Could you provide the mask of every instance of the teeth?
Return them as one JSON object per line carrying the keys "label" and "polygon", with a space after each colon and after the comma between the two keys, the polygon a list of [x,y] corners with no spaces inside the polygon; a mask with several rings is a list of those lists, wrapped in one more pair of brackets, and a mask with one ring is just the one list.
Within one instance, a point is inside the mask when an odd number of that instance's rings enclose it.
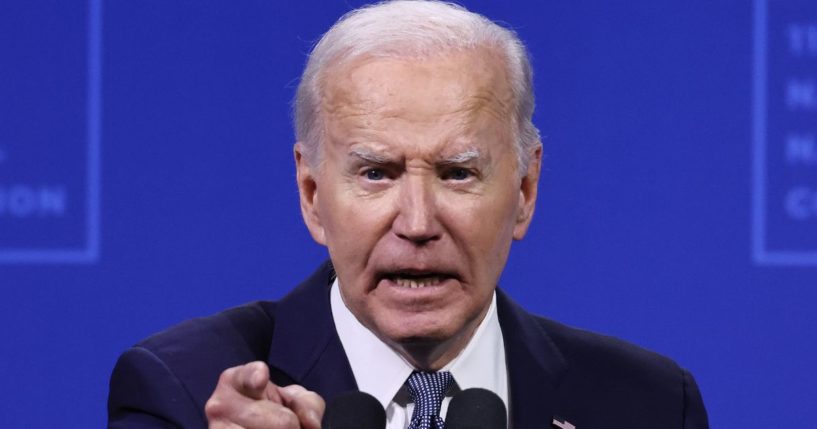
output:
{"label": "teeth", "polygon": [[394,280],[397,285],[401,287],[413,288],[422,288],[428,286],[433,286],[437,285],[442,282],[442,278],[438,276],[430,276],[432,277],[416,278],[412,278],[396,277]]}

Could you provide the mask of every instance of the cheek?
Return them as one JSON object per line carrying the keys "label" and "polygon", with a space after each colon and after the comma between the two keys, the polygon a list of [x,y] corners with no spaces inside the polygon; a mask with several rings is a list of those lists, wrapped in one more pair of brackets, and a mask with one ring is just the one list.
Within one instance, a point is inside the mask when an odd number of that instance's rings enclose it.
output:
{"label": "cheek", "polygon": [[376,198],[361,198],[342,183],[326,190],[322,196],[321,201],[320,214],[326,235],[327,245],[333,253],[332,258],[347,260],[368,255],[379,239],[388,231],[393,210],[392,206],[387,195]]}
{"label": "cheek", "polygon": [[457,240],[467,243],[469,247],[488,252],[495,251],[495,247],[510,244],[517,208],[517,200],[506,192],[462,199],[454,198],[446,198],[441,211]]}
{"label": "cheek", "polygon": [[479,294],[492,290],[497,283],[508,256],[513,237],[517,206],[516,200],[508,195],[496,194],[491,197],[484,195],[466,203],[450,199],[444,210],[450,233],[457,247],[468,262],[471,282],[478,286]]}

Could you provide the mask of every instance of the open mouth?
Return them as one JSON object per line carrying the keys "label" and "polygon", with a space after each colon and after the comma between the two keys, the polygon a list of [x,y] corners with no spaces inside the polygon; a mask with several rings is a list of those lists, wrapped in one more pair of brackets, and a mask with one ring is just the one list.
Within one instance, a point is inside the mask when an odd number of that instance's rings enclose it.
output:
{"label": "open mouth", "polygon": [[446,280],[453,278],[450,275],[438,273],[404,272],[398,272],[384,275],[384,278],[388,279],[395,285],[399,287],[415,289],[428,287],[439,286]]}

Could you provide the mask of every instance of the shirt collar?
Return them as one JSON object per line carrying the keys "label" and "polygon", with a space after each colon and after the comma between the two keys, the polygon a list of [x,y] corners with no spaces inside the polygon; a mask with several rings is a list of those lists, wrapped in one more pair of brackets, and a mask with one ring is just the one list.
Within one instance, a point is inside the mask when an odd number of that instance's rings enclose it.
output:
{"label": "shirt collar", "polygon": [[[344,303],[340,292],[338,279],[334,280],[330,294],[331,308],[335,326],[351,367],[359,389],[372,395],[386,408],[404,384],[414,368],[399,354],[384,343],[358,321]],[[496,296],[494,292],[489,310],[462,352],[442,369],[451,372],[459,389],[479,387],[494,391],[508,407],[507,373],[505,363],[504,343],[496,311]]]}

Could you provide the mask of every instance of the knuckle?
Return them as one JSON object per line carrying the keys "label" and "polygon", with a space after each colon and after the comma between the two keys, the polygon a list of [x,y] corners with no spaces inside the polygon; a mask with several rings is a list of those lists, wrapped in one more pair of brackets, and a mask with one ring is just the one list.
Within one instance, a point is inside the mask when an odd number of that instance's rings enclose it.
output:
{"label": "knuckle", "polygon": [[291,410],[280,405],[261,401],[256,401],[241,408],[236,417],[238,421],[242,422],[248,426],[255,427],[266,427],[278,429],[301,429],[299,420],[296,414]]}
{"label": "knuckle", "polygon": [[223,371],[220,375],[218,381],[219,384],[227,384],[233,378],[236,371],[236,368],[232,367],[234,368],[229,368]]}
{"label": "knuckle", "polygon": [[291,410],[287,408],[282,407],[279,408],[279,412],[275,413],[275,417],[277,425],[273,427],[288,428],[300,428],[300,423],[298,418],[296,414]]}
{"label": "knuckle", "polygon": [[298,396],[300,395],[308,392],[303,386],[295,384],[294,384],[283,387],[281,388],[294,396]]}
{"label": "knuckle", "polygon": [[222,401],[217,397],[213,395],[205,404],[204,410],[208,419],[216,419],[224,417],[226,413],[226,407],[223,401]]}
{"label": "knuckle", "polygon": [[324,399],[317,393],[313,391],[305,390],[302,394],[303,398],[308,401],[312,403],[318,403],[322,404],[324,403]]}

